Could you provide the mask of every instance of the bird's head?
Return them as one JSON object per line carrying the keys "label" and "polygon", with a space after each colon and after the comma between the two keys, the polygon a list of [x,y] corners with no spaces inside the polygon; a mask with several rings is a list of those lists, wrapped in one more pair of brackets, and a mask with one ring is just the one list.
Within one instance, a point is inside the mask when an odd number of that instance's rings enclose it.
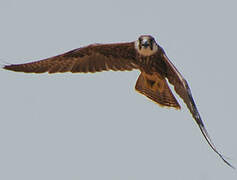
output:
{"label": "bird's head", "polygon": [[148,56],[152,55],[157,52],[158,48],[158,46],[155,41],[155,40],[152,36],[148,35],[143,35],[139,37],[137,41],[135,41],[135,48],[138,52],[139,54],[144,56]]}

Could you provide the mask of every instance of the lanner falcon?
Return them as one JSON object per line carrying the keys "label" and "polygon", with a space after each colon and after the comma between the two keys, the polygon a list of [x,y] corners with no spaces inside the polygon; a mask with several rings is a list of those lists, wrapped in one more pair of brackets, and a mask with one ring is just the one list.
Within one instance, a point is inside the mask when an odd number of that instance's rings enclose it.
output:
{"label": "lanner falcon", "polygon": [[73,50],[60,55],[37,61],[23,64],[18,64],[6,65],[2,68],[9,70],[28,73],[42,73],[46,72],[50,73],[65,72],[70,72],[74,73],[81,72],[85,73],[90,72],[98,72],[110,70],[119,71],[138,69],[141,73],[136,83],[135,89],[140,93],[146,96],[155,102],[162,106],[171,107],[178,109],[181,108],[178,102],[172,93],[168,85],[168,82],[173,85],[176,92],[183,100],[186,104],[188,108],[199,127],[206,140],[211,147],[220,157],[226,164],[233,168],[231,164],[225,160],[223,156],[219,153],[211,140],[200,116],[194,101],[192,97],[190,89],[187,82],[176,68],[167,57],[163,49],[158,45],[153,37],[149,35],[143,35],[133,42],[109,44],[94,44]]}

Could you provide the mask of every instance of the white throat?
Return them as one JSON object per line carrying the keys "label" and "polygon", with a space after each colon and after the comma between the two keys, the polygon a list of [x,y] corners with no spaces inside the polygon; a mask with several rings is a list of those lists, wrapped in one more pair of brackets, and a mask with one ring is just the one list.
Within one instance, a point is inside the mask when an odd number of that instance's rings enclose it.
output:
{"label": "white throat", "polygon": [[152,50],[149,48],[140,47],[142,48],[140,50],[139,45],[139,40],[138,40],[136,41],[135,42],[135,48],[140,55],[145,56],[150,56],[156,53],[158,49],[158,47],[156,43],[154,41]]}

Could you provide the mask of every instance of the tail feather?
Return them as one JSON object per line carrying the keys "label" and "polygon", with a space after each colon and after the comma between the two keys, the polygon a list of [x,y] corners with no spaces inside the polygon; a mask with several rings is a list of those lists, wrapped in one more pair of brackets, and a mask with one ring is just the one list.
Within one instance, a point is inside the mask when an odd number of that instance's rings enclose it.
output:
{"label": "tail feather", "polygon": [[177,101],[169,88],[165,79],[157,73],[154,73],[151,75],[145,73],[141,73],[139,77],[136,84],[135,89],[139,92],[152,100],[162,106],[171,107],[178,109],[180,109],[181,108],[178,102]]}

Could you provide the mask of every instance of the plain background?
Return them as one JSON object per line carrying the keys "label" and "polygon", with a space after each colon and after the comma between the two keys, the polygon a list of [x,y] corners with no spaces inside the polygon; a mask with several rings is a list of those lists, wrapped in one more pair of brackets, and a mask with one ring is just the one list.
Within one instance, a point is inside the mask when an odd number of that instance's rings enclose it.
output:
{"label": "plain background", "polygon": [[[211,149],[206,142],[183,102],[178,99],[183,107],[181,111],[160,107],[143,96],[135,92],[134,88],[139,72],[108,72],[92,74],[26,74],[0,70],[0,179],[5,180],[37,180],[68,179],[93,180],[97,179],[106,180],[183,179],[202,180],[233,180],[237,178],[237,172],[228,167]],[[105,43],[135,41],[141,34],[151,34],[165,50],[168,56],[188,81],[197,105],[207,128],[215,144],[221,152],[231,158],[230,162],[237,167],[236,94],[237,90],[236,81],[236,58],[237,26],[236,21],[237,13],[236,9],[237,5],[236,1],[210,1],[206,0],[192,1],[158,1],[130,1],[126,0],[110,1],[43,0],[39,1],[27,0],[0,0],[0,57],[2,61],[13,63],[22,63],[41,59],[52,56],[83,46],[93,43]]]}

